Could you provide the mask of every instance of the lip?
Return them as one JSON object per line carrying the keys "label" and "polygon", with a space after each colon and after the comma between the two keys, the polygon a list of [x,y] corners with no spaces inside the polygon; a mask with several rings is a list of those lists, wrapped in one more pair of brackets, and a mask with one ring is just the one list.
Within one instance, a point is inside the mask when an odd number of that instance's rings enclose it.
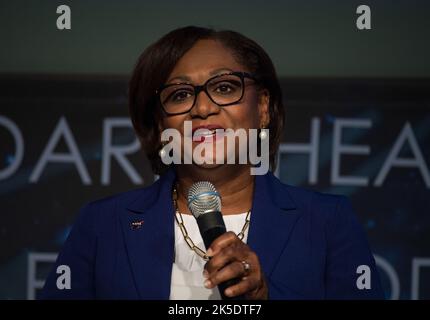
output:
{"label": "lip", "polygon": [[223,137],[223,135],[218,134],[207,136],[202,135],[196,136],[195,133],[198,129],[214,130],[220,129],[225,130],[222,126],[215,124],[211,124],[207,125],[203,125],[197,126],[192,129],[192,134],[193,142],[201,143],[206,141],[210,142],[213,140],[217,140]]}

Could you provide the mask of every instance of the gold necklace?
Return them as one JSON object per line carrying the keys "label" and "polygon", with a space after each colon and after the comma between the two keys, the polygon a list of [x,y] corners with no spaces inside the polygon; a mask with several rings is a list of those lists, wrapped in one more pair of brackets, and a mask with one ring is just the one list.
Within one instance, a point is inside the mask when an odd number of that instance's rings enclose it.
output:
{"label": "gold necklace", "polygon": [[[189,236],[183,220],[182,215],[178,209],[177,200],[178,197],[176,187],[173,187],[172,197],[175,210],[175,219],[178,224],[185,241],[191,250],[195,251],[200,257],[207,261],[209,260],[209,258],[204,250],[195,245],[193,241]],[[244,224],[241,231],[237,235],[240,240],[243,240],[246,231],[249,226],[250,222],[250,215],[251,209],[247,213]]]}

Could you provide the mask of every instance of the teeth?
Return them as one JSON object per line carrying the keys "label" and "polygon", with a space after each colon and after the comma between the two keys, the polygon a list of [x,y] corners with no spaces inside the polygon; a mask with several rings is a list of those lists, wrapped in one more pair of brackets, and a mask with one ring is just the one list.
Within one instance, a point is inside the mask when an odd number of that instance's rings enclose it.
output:
{"label": "teeth", "polygon": [[211,129],[213,130],[207,130],[203,132],[202,132],[198,135],[204,136],[208,136],[215,135],[216,133],[216,129]]}
{"label": "teeth", "polygon": [[214,134],[214,132],[212,131],[208,131],[202,134],[205,136],[210,136]]}

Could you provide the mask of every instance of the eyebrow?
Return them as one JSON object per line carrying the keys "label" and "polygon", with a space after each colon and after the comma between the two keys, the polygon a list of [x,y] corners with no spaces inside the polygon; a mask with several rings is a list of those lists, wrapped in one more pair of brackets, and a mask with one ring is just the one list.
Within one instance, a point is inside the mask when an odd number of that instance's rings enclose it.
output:
{"label": "eyebrow", "polygon": [[[209,73],[209,76],[214,76],[219,74],[223,72],[234,72],[231,69],[223,67],[224,68],[219,68],[214,70]],[[167,83],[172,83],[172,81],[179,80],[191,82],[191,78],[185,75],[180,75],[182,76],[177,76],[169,80]]]}
{"label": "eyebrow", "polygon": [[214,76],[222,72],[232,72],[234,71],[228,68],[219,68],[217,69],[216,69],[210,72],[209,74],[210,76]]}

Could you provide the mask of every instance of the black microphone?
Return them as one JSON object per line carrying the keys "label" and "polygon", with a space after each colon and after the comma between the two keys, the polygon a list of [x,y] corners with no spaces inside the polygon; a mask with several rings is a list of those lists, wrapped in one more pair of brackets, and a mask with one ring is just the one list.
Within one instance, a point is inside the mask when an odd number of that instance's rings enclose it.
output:
{"label": "black microphone", "polygon": [[[214,240],[226,232],[226,228],[221,211],[221,199],[219,194],[212,183],[205,181],[201,181],[193,184],[188,192],[188,206],[194,217],[196,218],[199,229],[205,245],[206,249],[208,249]],[[225,289],[241,281],[238,277],[237,279],[231,279],[218,285],[219,292],[223,300],[243,300],[245,296],[227,297],[224,293]]]}

